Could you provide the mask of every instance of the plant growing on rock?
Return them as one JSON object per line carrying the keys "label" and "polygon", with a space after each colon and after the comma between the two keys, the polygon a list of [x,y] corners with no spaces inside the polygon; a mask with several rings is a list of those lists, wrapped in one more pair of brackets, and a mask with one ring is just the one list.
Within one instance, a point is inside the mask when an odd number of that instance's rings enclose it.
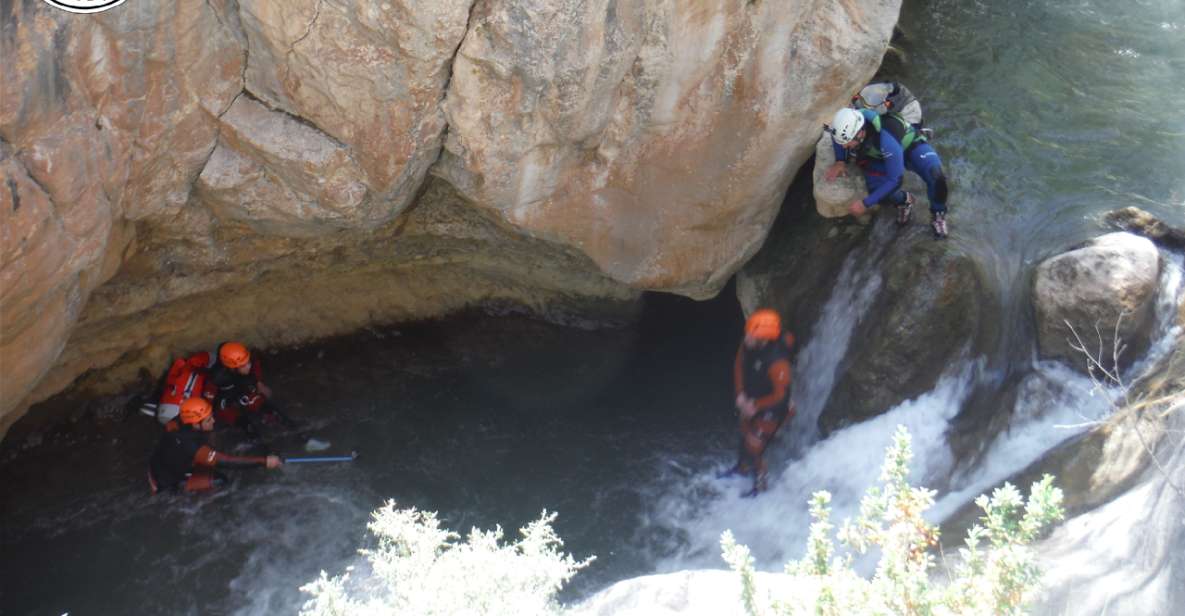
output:
{"label": "plant growing on rock", "polygon": [[[811,503],[812,524],[803,559],[786,564],[786,573],[793,577],[793,591],[780,600],[773,600],[755,585],[753,562],[747,547],[738,545],[727,530],[721,538],[724,559],[742,576],[742,603],[750,616],[769,614],[1020,614],[1041,578],[1031,544],[1048,525],[1063,518],[1062,494],[1048,474],[1033,485],[1027,502],[1010,483],[975,501],[984,511],[980,524],[969,529],[965,547],[960,550],[960,562],[949,569],[946,583],[934,573],[935,558],[931,550],[938,545],[939,531],[922,516],[933,503],[934,491],[909,485],[908,474],[912,452],[909,432],[900,426],[888,448],[880,479],[883,485],[870,487],[862,499],[859,516],[843,523],[837,537],[851,551],[837,557],[830,519],[830,494],[824,491],[814,493]],[[881,554],[872,578],[862,577],[852,569],[853,553],[864,554],[876,546]]]}
{"label": "plant growing on rock", "polygon": [[463,542],[459,534],[441,528],[436,513],[397,508],[392,500],[374,512],[368,527],[378,540],[377,549],[359,551],[369,562],[370,574],[363,579],[350,579],[352,568],[340,576],[329,578],[323,570],[319,578],[301,588],[313,597],[304,604],[301,614],[310,616],[392,614],[414,614],[426,616],[465,615],[535,615],[559,613],[560,607],[554,596],[563,584],[593,560],[578,561],[559,550],[563,543],[550,526],[557,515],[544,511],[539,519],[520,529],[521,540],[504,544],[500,525],[490,532],[473,528]]}

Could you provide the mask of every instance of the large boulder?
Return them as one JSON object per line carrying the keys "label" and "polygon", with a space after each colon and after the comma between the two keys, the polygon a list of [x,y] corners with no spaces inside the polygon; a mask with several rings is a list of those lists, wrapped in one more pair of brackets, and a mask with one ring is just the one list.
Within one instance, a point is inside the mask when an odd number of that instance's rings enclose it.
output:
{"label": "large boulder", "polygon": [[247,91],[274,109],[299,117],[347,147],[367,177],[367,186],[386,207],[386,221],[411,204],[431,164],[437,160],[446,123],[440,104],[449,80],[454,55],[466,31],[472,0],[410,0],[327,2],[323,0],[261,0],[240,3],[239,12],[246,36],[248,61],[245,73]]}
{"label": "large boulder", "polygon": [[633,286],[703,297],[714,295],[738,267],[759,249],[791,177],[810,155],[821,125],[872,74],[882,57],[898,13],[900,2],[805,3],[711,1],[493,0],[475,5],[470,30],[460,49],[446,101],[450,128],[438,172],[473,200],[524,232],[579,247],[608,275]]}
{"label": "large boulder", "polygon": [[1034,295],[1040,351],[1043,357],[1060,359],[1085,372],[1089,366],[1083,351],[1075,348],[1084,346],[1108,370],[1114,368],[1113,354],[1116,348],[1125,347],[1119,358],[1119,367],[1123,368],[1142,355],[1150,340],[1160,268],[1159,252],[1151,240],[1124,232],[1117,232],[1095,238],[1083,246],[1045,260],[1037,268],[1034,280]]}
{"label": "large boulder", "polygon": [[387,220],[390,215],[386,204],[370,198],[365,175],[354,162],[349,150],[323,133],[281,112],[271,111],[250,97],[240,96],[222,117],[221,139],[198,179],[199,197],[220,220],[241,220],[258,233],[291,236],[325,234],[349,227],[372,228]]}
{"label": "large boulder", "polygon": [[900,403],[932,390],[944,370],[964,354],[980,352],[994,336],[993,325],[986,317],[992,313],[996,301],[984,279],[984,274],[974,260],[951,243],[932,240],[928,232],[916,226],[911,231],[898,236],[880,259],[882,281],[879,293],[852,336],[850,348],[839,368],[835,387],[819,418],[819,427],[825,433],[885,412]]}

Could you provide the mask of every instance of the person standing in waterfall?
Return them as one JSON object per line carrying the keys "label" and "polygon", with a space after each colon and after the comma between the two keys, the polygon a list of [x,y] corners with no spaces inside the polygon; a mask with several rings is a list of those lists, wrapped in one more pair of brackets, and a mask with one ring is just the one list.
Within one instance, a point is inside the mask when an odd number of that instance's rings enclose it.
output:
{"label": "person standing in waterfall", "polygon": [[853,216],[862,216],[867,209],[883,205],[895,206],[897,210],[897,224],[903,226],[910,222],[915,197],[901,188],[906,168],[917,173],[926,184],[931,214],[931,225],[935,238],[945,238],[948,234],[946,217],[948,188],[940,157],[921,132],[898,114],[888,113],[882,116],[872,109],[854,109],[845,107],[836,113],[828,130],[832,136],[836,162],[827,169],[823,177],[829,182],[846,172],[846,163],[852,162],[861,168],[868,191],[867,197],[850,203],[848,210]]}
{"label": "person standing in waterfall", "polygon": [[754,312],[746,322],[744,337],[736,353],[733,372],[735,395],[735,406],[739,420],[740,439],[737,463],[723,475],[750,474],[755,478],[752,489],[743,495],[749,497],[755,496],[768,488],[768,471],[764,456],[766,449],[782,425],[794,417],[796,410],[790,396],[791,376],[791,350],[795,339],[790,332],[783,333],[780,316],[773,309],[761,309]]}
{"label": "person standing in waterfall", "polygon": [[163,491],[195,493],[212,490],[227,484],[227,478],[215,469],[264,467],[274,469],[282,465],[282,460],[277,456],[239,456],[224,454],[213,449],[208,441],[215,422],[212,404],[203,398],[190,398],[182,403],[179,415],[181,427],[175,431],[165,432],[149,461],[148,480],[153,494]]}

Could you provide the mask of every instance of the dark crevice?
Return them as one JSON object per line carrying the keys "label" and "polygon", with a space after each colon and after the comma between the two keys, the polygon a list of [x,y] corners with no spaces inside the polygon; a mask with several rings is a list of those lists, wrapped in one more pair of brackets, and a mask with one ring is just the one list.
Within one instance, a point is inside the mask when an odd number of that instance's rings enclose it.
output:
{"label": "dark crevice", "polygon": [[18,188],[14,179],[9,177],[6,182],[12,198],[13,203],[12,210],[13,212],[17,212],[20,208],[20,200]]}
{"label": "dark crevice", "polygon": [[[249,65],[249,59],[250,39],[242,25],[241,8],[237,0],[229,0],[226,6],[228,12],[227,21],[218,20],[240,40],[243,46],[242,61],[242,68],[240,78],[240,91],[220,113],[217,116],[220,120],[247,88],[247,73]],[[235,18],[233,25],[229,17],[232,10]],[[210,7],[217,19],[219,14],[211,5]],[[209,0],[206,1],[209,6]]]}
{"label": "dark crevice", "polygon": [[46,186],[30,171],[28,167],[21,158],[19,150],[13,154],[13,160],[19,164],[24,172],[26,177],[43,193],[48,201],[54,206],[54,210],[57,211],[57,205],[54,203],[52,194]]}
{"label": "dark crevice", "polygon": [[447,77],[443,86],[442,92],[445,96],[441,96],[443,101],[447,93],[453,77],[456,58],[459,53],[462,46],[470,31],[474,14],[477,6],[480,0],[473,0],[469,8],[466,24],[465,31],[453,51],[448,67]]}
{"label": "dark crevice", "polygon": [[[33,184],[39,188],[51,205],[55,205],[55,212],[57,207],[53,202],[51,193],[45,187],[30,171],[20,156],[20,151],[1,135],[0,138],[0,160],[7,158],[11,158],[24,174]],[[13,211],[19,210],[20,205],[17,187],[14,180],[9,176],[7,183],[10,190],[14,201]]]}
{"label": "dark crevice", "polygon": [[[221,141],[221,125],[220,120],[229,110],[237,99],[244,94],[245,90],[240,90],[240,92],[233,97],[230,103],[216,117],[216,132],[213,144],[202,163],[193,181],[195,185],[201,176]],[[194,186],[190,185],[190,193],[193,192]]]}
{"label": "dark crevice", "polygon": [[349,146],[327,132],[312,121],[285,109],[277,107],[256,94],[249,89],[245,88],[241,94],[250,100],[257,103],[272,112],[282,114],[288,118],[304,126],[313,130],[327,138],[337,146],[344,149],[352,156],[352,152]]}
{"label": "dark crevice", "polygon": [[289,55],[293,52],[297,44],[298,44],[308,37],[316,23],[319,17],[324,0],[319,0],[315,8],[314,15],[310,22],[307,26],[304,33],[293,42],[289,49]]}
{"label": "dark crevice", "polygon": [[464,34],[460,38],[452,54],[448,64],[447,75],[441,91],[441,96],[438,103],[441,107],[441,111],[444,116],[444,125],[441,131],[441,140],[440,147],[435,160],[428,165],[429,173],[432,168],[438,165],[443,158],[446,150],[445,146],[450,128],[448,116],[444,111],[444,106],[454,74],[456,59],[470,31],[475,11],[480,0],[473,0],[469,8]]}
{"label": "dark crevice", "polygon": [[[217,124],[214,142],[194,177],[193,184],[197,182],[213,155],[221,141],[221,119],[233,106],[238,99],[246,90],[247,78],[246,74],[249,62],[249,40],[243,27],[240,12],[241,8],[236,0],[228,0],[226,7],[228,14],[224,16],[211,4],[210,0],[206,0],[206,4],[213,14],[218,22],[242,43],[242,69],[240,75],[240,90],[229,102],[224,108],[217,112],[215,119]],[[234,12],[234,19],[232,24],[230,11]],[[190,193],[192,194],[195,186],[191,184]]]}
{"label": "dark crevice", "polygon": [[318,0],[314,10],[314,15],[306,27],[305,32],[293,42],[286,53],[284,61],[285,79],[291,72],[291,56],[295,51],[295,47],[310,35],[319,17],[324,0]]}

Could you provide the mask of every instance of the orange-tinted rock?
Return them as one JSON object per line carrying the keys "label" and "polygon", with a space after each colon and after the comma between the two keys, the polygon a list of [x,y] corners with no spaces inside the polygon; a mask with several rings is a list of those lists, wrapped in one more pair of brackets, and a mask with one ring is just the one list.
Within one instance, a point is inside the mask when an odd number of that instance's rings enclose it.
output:
{"label": "orange-tinted rock", "polygon": [[386,221],[389,213],[384,203],[368,198],[365,174],[353,161],[349,149],[320,132],[281,112],[272,111],[247,96],[239,96],[222,118],[222,137],[199,179],[200,196],[221,220],[241,220],[260,233],[292,236],[324,234],[346,227],[374,227]]}
{"label": "orange-tinted rock", "polygon": [[446,121],[440,107],[453,55],[465,33],[471,0],[388,0],[372,2],[341,3],[318,0],[263,0],[239,6],[249,43],[247,89],[268,105],[304,119],[347,146],[367,176],[370,190],[382,197],[388,221],[412,201],[430,166],[437,158]]}
{"label": "orange-tinted rock", "polygon": [[110,278],[120,268],[126,247],[135,239],[129,219],[171,217],[187,201],[194,181],[213,148],[217,133],[217,117],[241,88],[243,50],[214,3],[145,1],[131,9],[86,16],[66,13],[39,2],[4,3],[1,7],[4,93],[0,98],[0,164],[2,177],[4,246],[0,253],[0,360],[3,364],[3,382],[0,391],[0,429],[12,421],[5,415],[17,408],[58,357],[92,290]]}
{"label": "orange-tinted rock", "polygon": [[447,101],[450,126],[439,173],[468,195],[526,233],[573,245],[588,254],[607,275],[637,287],[667,290],[698,297],[712,294],[760,247],[791,177],[810,155],[822,125],[875,70],[887,45],[899,6],[898,2],[787,4],[774,2],[559,2],[544,0],[494,0],[476,5],[469,32],[457,56]]}
{"label": "orange-tinted rock", "polygon": [[[167,302],[199,312],[228,289],[250,294],[261,275],[305,284],[304,271],[272,271],[349,248],[383,229],[399,242],[373,249],[393,272],[413,261],[457,263],[447,280],[418,277],[413,311],[385,300],[348,320],[285,332],[286,341],[370,319],[426,314],[490,296],[501,275],[463,241],[443,250],[433,238],[405,256],[400,221],[433,167],[468,198],[460,201],[549,259],[560,253],[572,262],[554,272],[516,262],[514,295],[537,304],[530,285],[621,295],[620,283],[700,297],[712,293],[761,245],[787,183],[809,154],[822,122],[876,69],[900,4],[867,0],[790,6],[774,2],[503,0],[387,0],[372,2],[309,0],[136,0],[102,14],[78,15],[28,0],[0,3],[3,86],[0,127],[5,198],[0,337],[0,431],[14,411],[125,355],[188,340],[173,322],[119,339],[105,330],[109,318],[128,328]],[[252,316],[259,332],[275,326],[277,311]]]}

